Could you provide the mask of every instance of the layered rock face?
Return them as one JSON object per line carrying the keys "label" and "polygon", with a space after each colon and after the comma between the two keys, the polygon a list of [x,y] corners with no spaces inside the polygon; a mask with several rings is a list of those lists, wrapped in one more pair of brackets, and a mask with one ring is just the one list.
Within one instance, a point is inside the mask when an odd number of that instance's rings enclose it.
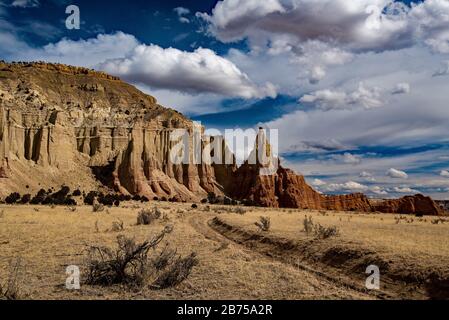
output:
{"label": "layered rock face", "polygon": [[[116,78],[87,69],[42,63],[22,64],[0,64],[0,195],[4,196],[10,192],[28,190],[34,192],[41,188],[57,187],[64,184],[90,191],[104,186],[125,194],[135,194],[181,201],[197,201],[211,192],[223,195],[223,186],[214,178],[216,169],[220,178],[233,170],[232,166],[217,166],[198,164],[192,161],[173,163],[170,152],[177,141],[170,138],[173,130],[184,130],[190,133],[196,128],[193,123],[174,110],[160,106],[154,97],[146,95]],[[193,147],[192,134],[184,144]],[[187,157],[192,157],[191,151],[186,150]]]}
{"label": "layered rock face", "polygon": [[373,209],[380,212],[392,213],[401,214],[407,214],[414,213],[412,214],[433,215],[442,215],[443,211],[431,198],[419,194],[414,196],[407,196],[400,199],[388,200],[380,203],[373,206]]}
{"label": "layered rock face", "polygon": [[[310,187],[302,176],[282,167],[274,155],[262,129],[259,133],[254,149],[245,163],[237,168],[234,155],[227,147],[223,137],[210,137],[206,140],[194,138],[204,130],[176,111],[159,105],[154,97],[145,94],[114,77],[88,69],[55,64],[37,63],[21,63],[11,64],[0,62],[0,198],[12,192],[35,193],[42,188],[57,188],[63,184],[86,191],[106,189],[121,193],[178,201],[198,201],[210,194],[225,195],[260,206],[331,210],[366,211],[378,210],[383,212],[439,214],[430,198],[415,197],[385,202],[374,207],[363,194],[332,196],[322,195]],[[221,162],[196,161],[198,148],[204,154],[220,158]],[[186,132],[173,140],[173,132]],[[211,145],[220,145],[219,154]],[[182,139],[184,148],[177,149]]]}

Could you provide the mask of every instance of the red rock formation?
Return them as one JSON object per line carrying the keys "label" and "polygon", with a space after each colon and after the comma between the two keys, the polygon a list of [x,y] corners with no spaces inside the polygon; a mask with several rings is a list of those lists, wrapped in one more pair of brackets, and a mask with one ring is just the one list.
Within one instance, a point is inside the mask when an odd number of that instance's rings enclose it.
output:
{"label": "red rock formation", "polygon": [[420,194],[413,196],[407,196],[400,199],[388,200],[382,202],[373,206],[373,209],[377,211],[386,213],[407,214],[437,215],[442,215],[443,211],[431,198]]}
{"label": "red rock formation", "polygon": [[271,175],[261,174],[261,169],[267,168],[278,160],[271,154],[270,147],[267,141],[261,145],[259,138],[261,134],[264,139],[264,132],[260,130],[252,155],[256,154],[260,152],[268,157],[273,159],[265,166],[256,161],[255,164],[251,164],[247,161],[234,173],[234,187],[231,191],[231,196],[240,200],[246,200],[250,203],[261,206],[268,207],[299,208],[304,209],[320,209],[350,211],[371,211],[371,206],[367,197],[362,194],[356,194],[337,196],[326,196],[319,193],[309,186],[306,182],[303,176],[297,174],[293,171],[279,166]]}

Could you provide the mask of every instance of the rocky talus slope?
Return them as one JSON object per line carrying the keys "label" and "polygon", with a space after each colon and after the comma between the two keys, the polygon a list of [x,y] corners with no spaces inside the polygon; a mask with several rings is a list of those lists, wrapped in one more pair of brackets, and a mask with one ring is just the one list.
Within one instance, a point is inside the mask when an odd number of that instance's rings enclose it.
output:
{"label": "rocky talus slope", "polygon": [[[177,129],[185,129],[191,133],[198,129],[194,123],[176,111],[158,104],[156,98],[145,94],[128,84],[115,77],[88,69],[56,64],[38,63],[11,63],[0,62],[0,197],[4,197],[11,192],[34,193],[43,188],[59,187],[63,184],[86,191],[104,189],[126,194],[163,198],[179,201],[199,201],[210,193],[229,196],[238,200],[245,200],[261,206],[364,211],[378,210],[398,212],[405,208],[409,210],[425,210],[427,214],[437,214],[432,199],[415,198],[413,206],[397,205],[394,201],[374,208],[364,195],[326,196],[320,194],[307,185],[303,177],[278,165],[270,174],[261,174],[262,165],[245,163],[238,168],[229,151],[222,155],[233,159],[228,164],[177,164],[172,162],[170,151],[177,142],[170,139],[170,133]],[[268,166],[272,169],[277,159],[272,157],[268,143],[263,143],[260,147],[257,143],[253,153],[262,149],[271,159]],[[213,137],[213,142],[222,144],[226,148],[222,137]],[[191,147],[194,142],[190,136],[188,143]],[[207,143],[203,142],[202,148],[206,148]]]}

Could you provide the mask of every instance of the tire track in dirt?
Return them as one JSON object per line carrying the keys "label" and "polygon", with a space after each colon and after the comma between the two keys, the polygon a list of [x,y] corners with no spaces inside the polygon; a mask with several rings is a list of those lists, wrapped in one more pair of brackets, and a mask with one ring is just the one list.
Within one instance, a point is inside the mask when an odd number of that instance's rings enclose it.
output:
{"label": "tire track in dirt", "polygon": [[372,294],[365,289],[363,290],[359,287],[349,282],[348,280],[344,281],[340,277],[322,272],[297,261],[287,261],[284,259],[271,253],[262,251],[252,246],[249,247],[239,240],[229,236],[227,233],[217,229],[213,224],[214,219],[209,215],[196,215],[188,219],[189,224],[193,227],[195,231],[211,241],[218,243],[225,243],[237,245],[239,249],[248,254],[256,259],[268,259],[270,262],[274,260],[291,266],[299,270],[308,274],[312,277],[320,279],[320,282],[324,282],[331,286],[341,288],[339,289],[354,291],[366,295],[367,298],[372,299],[379,299],[392,298],[383,293]]}
{"label": "tire track in dirt", "polygon": [[[381,279],[382,283],[382,290],[367,290],[364,286],[366,277],[351,270],[332,265],[332,261],[327,262],[317,261],[311,261],[309,257],[305,255],[304,248],[301,244],[291,240],[262,234],[244,230],[241,228],[231,225],[216,216],[215,218],[208,221],[209,227],[222,235],[235,242],[252,250],[286,263],[314,274],[337,284],[379,299],[447,299],[447,294],[449,287],[449,281],[429,278],[425,283],[416,283],[399,277],[395,278],[395,274],[384,274]],[[341,257],[339,252],[336,252],[333,258],[337,264]],[[297,257],[297,260],[291,260],[292,256]]]}

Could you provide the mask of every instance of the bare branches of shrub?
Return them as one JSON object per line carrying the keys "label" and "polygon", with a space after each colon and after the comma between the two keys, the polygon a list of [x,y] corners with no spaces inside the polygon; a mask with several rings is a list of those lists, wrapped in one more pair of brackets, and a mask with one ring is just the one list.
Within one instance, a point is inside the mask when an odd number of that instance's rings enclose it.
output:
{"label": "bare branches of shrub", "polygon": [[157,277],[150,287],[153,289],[163,289],[177,285],[183,281],[188,277],[191,272],[192,268],[198,264],[198,260],[196,257],[196,253],[192,253],[186,257],[179,257],[172,263],[159,275]]}
{"label": "bare branches of shrub", "polygon": [[320,239],[327,239],[331,237],[338,236],[339,234],[339,230],[336,226],[326,227],[321,226],[323,225],[318,224],[316,225],[315,226],[315,236]]}
{"label": "bare branches of shrub", "polygon": [[318,223],[314,223],[312,217],[310,216],[311,217],[306,216],[303,221],[303,225],[304,229],[303,230],[307,235],[314,234],[316,238],[321,239],[327,239],[331,237],[337,236],[339,235],[339,231],[338,227],[334,226],[329,227],[325,227]]}
{"label": "bare branches of shrub", "polygon": [[149,225],[161,217],[162,213],[157,207],[152,208],[154,209],[142,209],[138,214],[137,221],[137,225]]}
{"label": "bare branches of shrub", "polygon": [[269,217],[265,217],[261,216],[259,221],[257,222],[255,222],[255,224],[260,230],[264,232],[268,232],[270,229],[271,225],[271,221]]}
{"label": "bare branches of shrub", "polygon": [[113,221],[112,224],[111,231],[114,232],[119,232],[124,230],[124,222],[122,220],[118,219],[117,221]]}
{"label": "bare branches of shrub", "polygon": [[192,268],[198,263],[195,253],[185,257],[178,256],[176,250],[165,246],[161,252],[151,257],[149,253],[155,251],[166,235],[172,232],[173,227],[167,226],[163,231],[149,239],[139,243],[132,239],[122,236],[117,237],[117,247],[115,250],[105,247],[91,247],[88,252],[87,269],[88,269],[86,284],[108,286],[116,284],[123,284],[134,287],[141,287],[147,283],[151,283],[150,287],[153,289],[161,289],[176,285],[186,279],[191,272]]}
{"label": "bare branches of shrub", "polygon": [[142,285],[148,274],[148,253],[150,249],[154,249],[163,239],[168,232],[165,230],[150,239],[140,243],[136,243],[134,239],[127,238],[122,235],[117,237],[117,249],[115,250],[106,247],[92,246],[88,252],[88,273],[86,283],[94,285],[103,285],[107,286],[117,284]]}
{"label": "bare branches of shrub", "polygon": [[93,206],[93,212],[95,212],[95,213],[104,211],[104,206],[102,204],[98,203],[94,203]]}

